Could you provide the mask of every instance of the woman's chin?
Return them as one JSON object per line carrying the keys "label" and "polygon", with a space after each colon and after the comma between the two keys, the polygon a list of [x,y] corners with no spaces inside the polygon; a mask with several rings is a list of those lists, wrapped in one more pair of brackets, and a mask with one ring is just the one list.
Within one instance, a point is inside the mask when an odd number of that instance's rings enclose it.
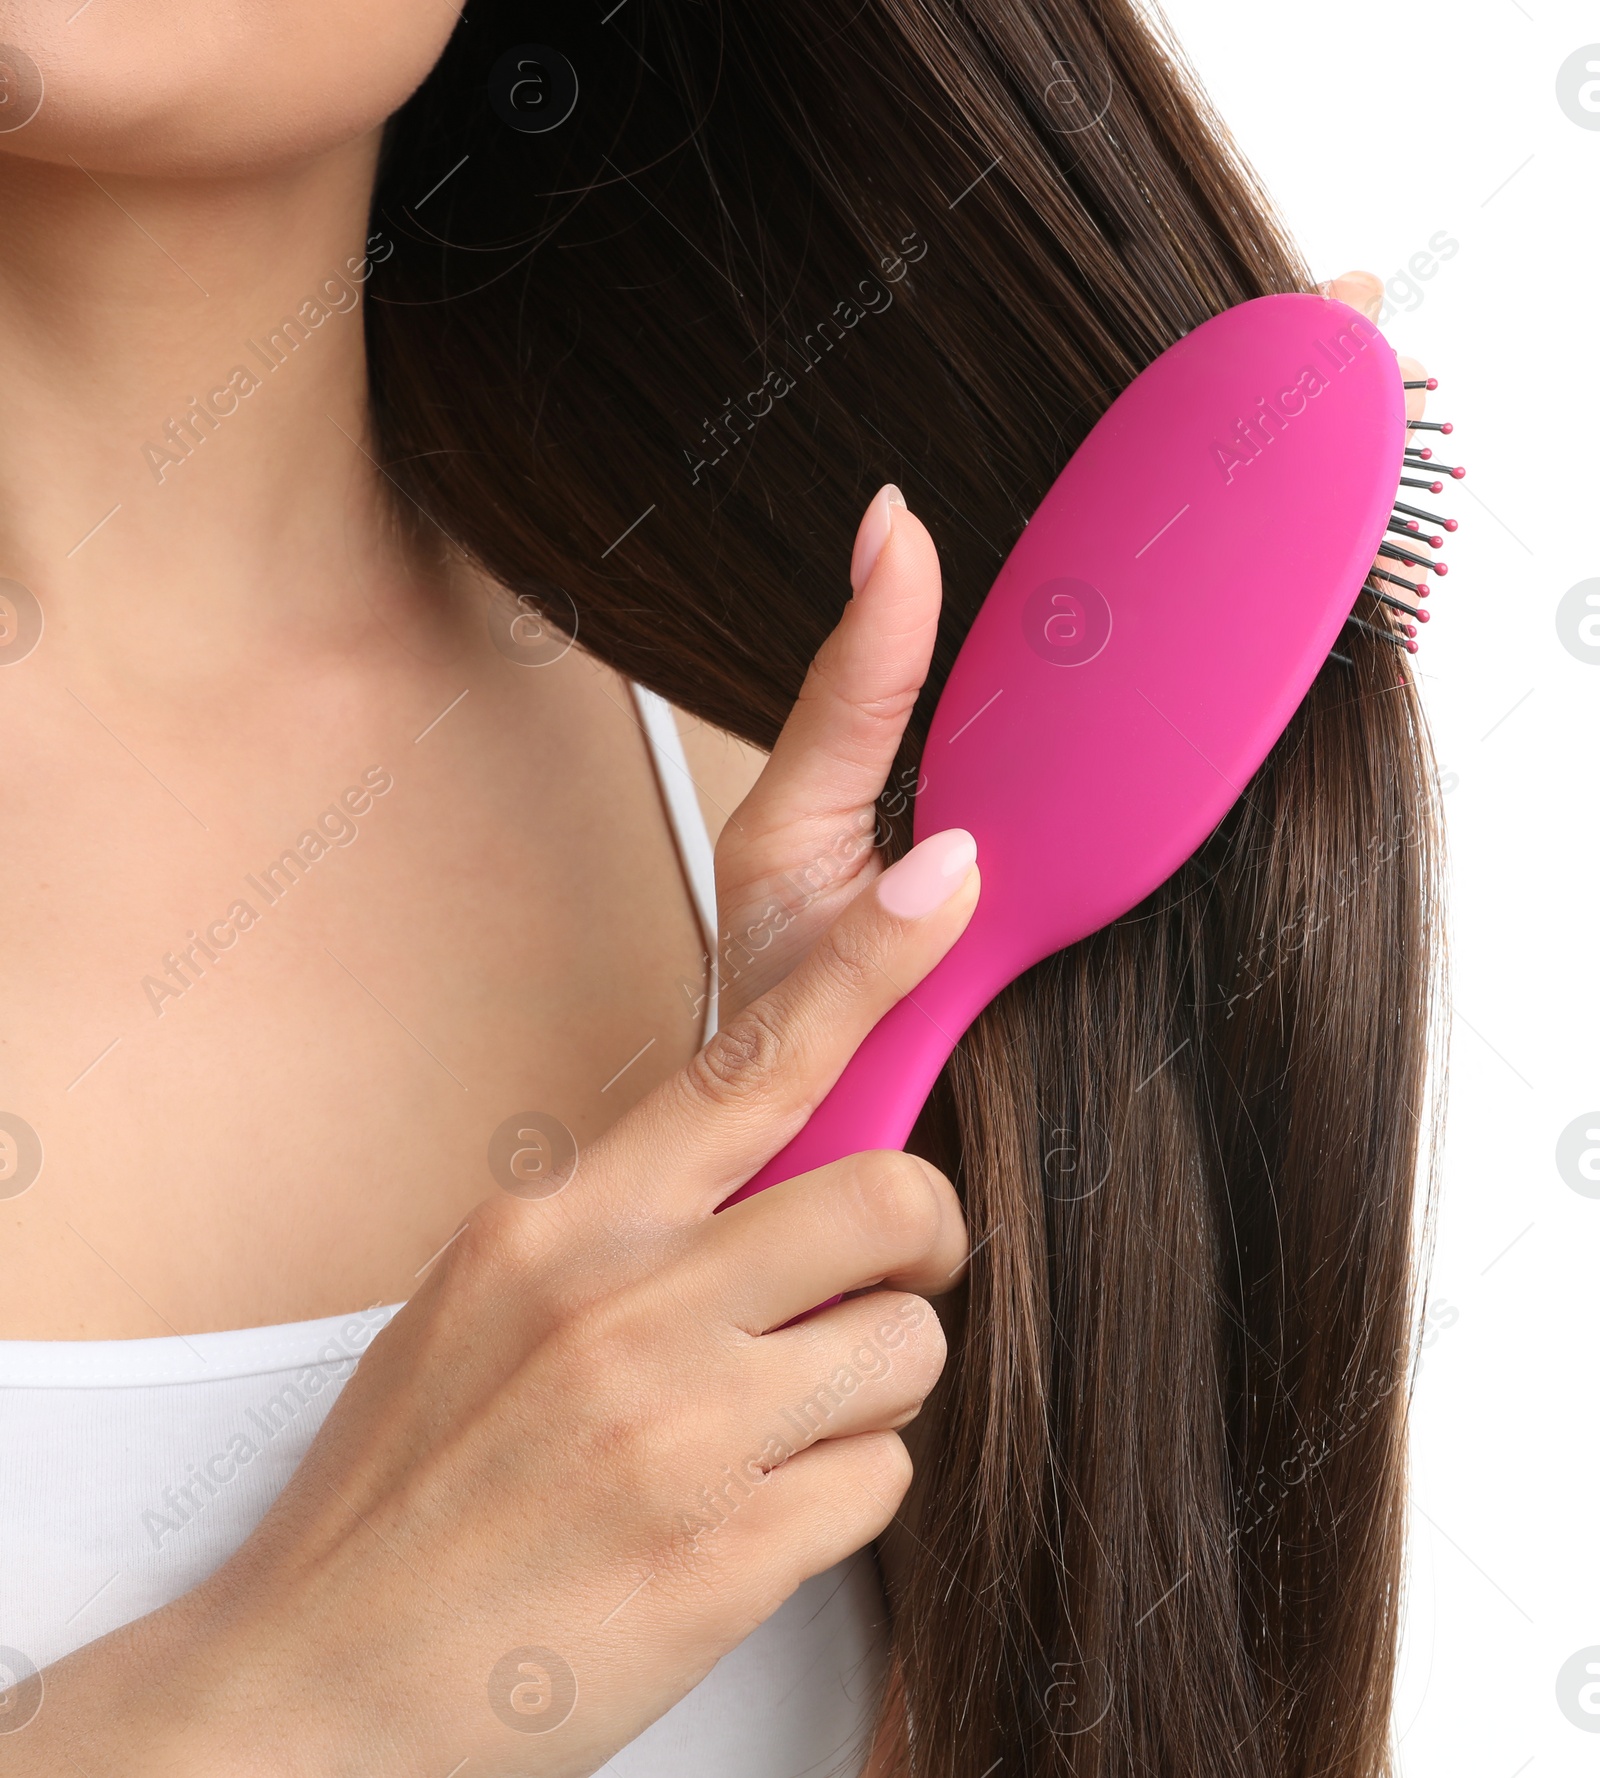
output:
{"label": "woman's chin", "polygon": [[455,22],[455,10],[420,0],[394,0],[380,11],[366,2],[329,9],[294,0],[274,8],[270,28],[183,0],[165,9],[92,1],[70,18],[59,6],[0,5],[0,155],[146,178],[241,175],[310,160],[374,130],[407,99],[434,66]]}

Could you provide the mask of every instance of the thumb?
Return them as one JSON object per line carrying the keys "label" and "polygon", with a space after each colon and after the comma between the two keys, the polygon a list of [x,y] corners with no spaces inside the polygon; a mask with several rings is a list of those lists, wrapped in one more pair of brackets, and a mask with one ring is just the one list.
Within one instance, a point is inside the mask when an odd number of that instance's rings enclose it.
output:
{"label": "thumb", "polygon": [[888,484],[876,494],[861,522],[852,559],[853,598],[817,655],[767,765],[740,812],[740,827],[747,838],[837,822],[870,806],[882,788],[931,661],[941,602],[941,579],[936,549],[923,524],[909,512],[898,489]]}

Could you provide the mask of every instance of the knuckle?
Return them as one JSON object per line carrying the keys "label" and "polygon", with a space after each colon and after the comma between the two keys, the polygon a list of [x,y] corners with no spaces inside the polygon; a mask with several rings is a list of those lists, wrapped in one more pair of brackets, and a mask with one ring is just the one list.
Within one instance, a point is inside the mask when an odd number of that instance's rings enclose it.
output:
{"label": "knuckle", "polygon": [[921,689],[921,681],[914,683],[902,683],[877,696],[858,700],[856,708],[871,724],[889,726],[897,737],[909,719]]}
{"label": "knuckle", "polygon": [[918,1378],[924,1394],[931,1390],[942,1374],[948,1355],[948,1342],[940,1318],[928,1303],[921,1298],[909,1297],[902,1301],[901,1317],[908,1330],[907,1338],[918,1368]]}
{"label": "knuckle", "polygon": [[[542,1323],[559,1322],[573,1305],[597,1299],[625,1274],[616,1262],[605,1226],[597,1228],[593,1217],[574,1215],[575,1200],[562,1200],[560,1209],[501,1190],[478,1202],[431,1260],[427,1274],[464,1313],[470,1305],[498,1304],[503,1314],[512,1305],[536,1302]],[[597,1172],[584,1182],[587,1187],[598,1180]]]}
{"label": "knuckle", "polygon": [[927,1394],[941,1375],[947,1357],[947,1340],[938,1316],[926,1299],[906,1294],[879,1291],[866,1301],[870,1307],[853,1350],[853,1362],[868,1374],[883,1380],[898,1373],[902,1390],[909,1383],[912,1393]]}
{"label": "knuckle", "polygon": [[510,1203],[503,1197],[481,1199],[472,1209],[461,1228],[441,1255],[440,1270],[479,1269],[496,1266],[501,1260],[507,1248],[517,1245],[519,1233],[517,1219]]}
{"label": "knuckle", "polygon": [[779,1070],[789,1045],[777,1022],[757,1003],[743,1009],[713,1036],[689,1063],[682,1078],[695,1102],[720,1108],[749,1099],[763,1090]]}
{"label": "knuckle", "polygon": [[836,984],[853,996],[881,986],[885,976],[882,933],[875,923],[843,919],[835,922],[827,931],[821,953],[823,963]]}
{"label": "knuckle", "polygon": [[660,1388],[656,1368],[648,1359],[653,1342],[614,1297],[574,1312],[551,1337],[549,1374],[557,1376],[573,1417],[573,1441],[591,1473],[623,1477],[660,1475],[670,1467],[674,1419],[667,1391]]}
{"label": "knuckle", "polygon": [[909,1490],[914,1476],[913,1462],[903,1439],[894,1431],[883,1431],[858,1435],[854,1454],[861,1470],[856,1479],[892,1513],[900,1506]]}
{"label": "knuckle", "polygon": [[756,794],[762,783],[759,777],[746,802],[735,811],[736,818],[723,822],[713,846],[713,861],[720,874],[726,866],[733,872],[730,881],[741,884],[758,874],[760,865],[781,844],[782,833],[774,833],[760,806],[767,799]]}
{"label": "knuckle", "polygon": [[502,1193],[478,1202],[438,1256],[436,1269],[451,1291],[491,1289],[534,1263],[547,1243],[526,1213],[527,1204]]}
{"label": "knuckle", "polygon": [[860,1157],[852,1173],[853,1192],[866,1230],[896,1258],[910,1260],[926,1256],[937,1243],[943,1223],[942,1207],[928,1169],[912,1155],[889,1150]]}
{"label": "knuckle", "polygon": [[848,1409],[850,1399],[861,1385],[863,1375],[845,1355],[831,1352],[814,1373],[815,1381],[807,1393],[785,1404],[785,1422],[808,1443],[827,1437],[837,1417]]}

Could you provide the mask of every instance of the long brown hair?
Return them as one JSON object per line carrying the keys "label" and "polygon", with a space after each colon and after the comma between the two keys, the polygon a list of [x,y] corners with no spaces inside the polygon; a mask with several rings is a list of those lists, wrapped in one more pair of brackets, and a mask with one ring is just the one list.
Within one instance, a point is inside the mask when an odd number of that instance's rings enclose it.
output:
{"label": "long brown hair", "polygon": [[[368,322],[377,440],[403,516],[545,610],[595,654],[703,718],[769,747],[841,602],[840,574],[864,500],[882,480],[899,481],[939,543],[947,588],[941,643],[901,761],[914,767],[934,697],[996,567],[1062,464],[1112,398],[1158,353],[1207,316],[1260,293],[1311,288],[1309,274],[1157,18],[1126,0],[725,0],[608,14],[473,1],[439,67],[389,127],[373,218],[397,247],[374,277]],[[1385,1765],[1401,1574],[1405,1388],[1415,1301],[1416,1195],[1438,916],[1433,767],[1412,683],[1391,649],[1360,633],[1321,675],[1272,757],[1200,854],[1126,919],[1029,972],[977,1021],[946,1071],[918,1137],[959,1183],[980,1252],[940,1402],[937,1453],[916,1494],[916,1562],[894,1615],[892,1761],[919,1776],[1184,1774],[1186,1778],[1367,1778]],[[542,74],[526,118],[508,93],[520,46],[542,38]],[[905,796],[886,810],[890,851],[907,841]]]}

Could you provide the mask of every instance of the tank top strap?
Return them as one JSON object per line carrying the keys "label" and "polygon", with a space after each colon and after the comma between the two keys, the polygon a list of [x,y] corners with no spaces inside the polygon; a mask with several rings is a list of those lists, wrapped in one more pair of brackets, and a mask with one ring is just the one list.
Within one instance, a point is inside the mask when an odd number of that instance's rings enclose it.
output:
{"label": "tank top strap", "polygon": [[716,1030],[716,972],[711,963],[717,952],[717,921],[713,847],[672,707],[665,699],[634,681],[632,691],[642,728],[649,745],[661,794],[701,931],[707,974],[703,1038],[709,1038]]}

